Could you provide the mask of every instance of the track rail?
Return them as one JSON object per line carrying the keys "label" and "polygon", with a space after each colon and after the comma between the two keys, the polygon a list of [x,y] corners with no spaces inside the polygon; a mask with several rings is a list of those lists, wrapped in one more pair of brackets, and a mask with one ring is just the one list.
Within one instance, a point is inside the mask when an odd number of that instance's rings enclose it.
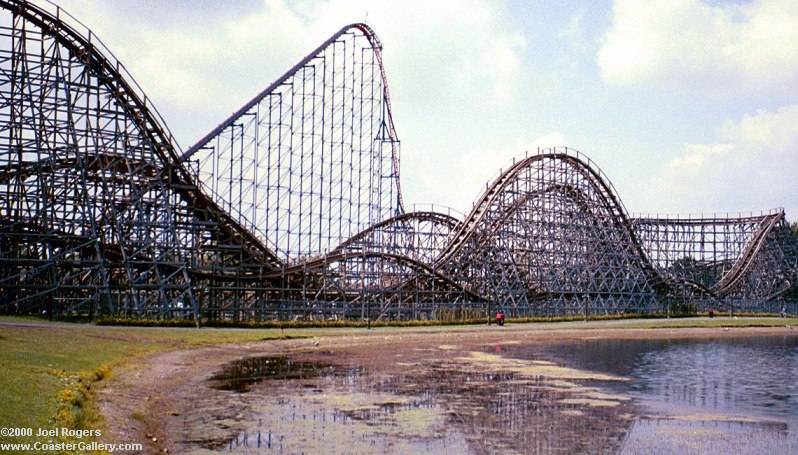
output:
{"label": "track rail", "polygon": [[279,271],[270,273],[263,276],[265,278],[283,278],[287,276],[303,274],[322,271],[331,263],[343,261],[351,259],[359,259],[363,260],[370,259],[388,260],[409,267],[418,273],[422,273],[434,278],[447,285],[451,286],[478,301],[486,301],[486,299],[473,291],[466,288],[440,272],[435,270],[427,264],[405,256],[391,253],[365,251],[363,252],[338,252],[313,259],[303,263],[285,267]]}
{"label": "track rail", "polygon": [[46,10],[44,6],[25,0],[0,0],[0,7],[23,17],[59,42],[91,69],[100,82],[109,85],[117,98],[117,103],[127,111],[129,117],[149,139],[154,152],[162,164],[158,180],[171,183],[172,189],[181,195],[190,207],[196,207],[211,214],[232,240],[236,241],[254,257],[275,268],[280,267],[280,261],[260,240],[236,221],[200,189],[189,170],[182,163],[179,153],[180,149],[172,135],[164,125],[162,119],[149,100],[141,95],[137,84],[100,40],[88,30],[85,36],[66,21],[71,19],[78,24],[83,25],[55,5],[55,12]]}
{"label": "track rail", "polygon": [[783,214],[772,214],[767,216],[760,226],[753,239],[750,240],[743,254],[736,262],[733,268],[723,276],[719,282],[711,290],[719,296],[723,296],[729,293],[740,281],[750,269],[752,264],[765,243],[768,237],[783,218]]}
{"label": "track rail", "polygon": [[422,212],[407,212],[385,220],[370,227],[351,237],[343,242],[332,251],[337,252],[345,250],[353,244],[366,238],[377,231],[393,224],[406,223],[413,221],[422,221],[436,223],[450,228],[454,230],[460,225],[460,221],[453,216],[437,212],[426,211]]}

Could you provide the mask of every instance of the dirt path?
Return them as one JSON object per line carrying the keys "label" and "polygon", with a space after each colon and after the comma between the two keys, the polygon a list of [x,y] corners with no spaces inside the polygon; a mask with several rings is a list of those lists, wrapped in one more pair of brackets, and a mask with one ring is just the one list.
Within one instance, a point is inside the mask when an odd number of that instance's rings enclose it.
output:
{"label": "dirt path", "polygon": [[[574,328],[540,330],[529,326],[500,329],[495,327],[430,332],[395,330],[376,330],[360,335],[293,340],[271,341],[170,352],[154,356],[118,369],[111,380],[99,393],[99,403],[108,431],[103,438],[106,442],[134,441],[146,443],[147,453],[180,452],[182,443],[195,436],[182,433],[189,426],[207,421],[224,422],[222,426],[229,435],[241,430],[237,425],[248,412],[246,398],[238,395],[223,395],[209,387],[209,379],[227,363],[246,357],[270,355],[289,355],[294,358],[362,366],[385,375],[407,373],[408,369],[447,361],[487,347],[522,343],[527,344],[596,339],[652,339],[719,338],[770,335],[795,335],[796,330],[784,327],[772,328],[625,329],[615,328],[585,330]],[[209,433],[208,437],[223,436]]]}

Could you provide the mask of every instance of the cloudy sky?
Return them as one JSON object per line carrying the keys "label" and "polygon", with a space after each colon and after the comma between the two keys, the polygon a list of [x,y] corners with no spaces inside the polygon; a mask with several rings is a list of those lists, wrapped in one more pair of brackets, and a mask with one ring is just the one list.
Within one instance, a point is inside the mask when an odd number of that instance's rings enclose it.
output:
{"label": "cloudy sky", "polygon": [[350,0],[310,1],[266,0],[216,1],[208,0],[65,0],[58,2],[91,28],[129,69],[159,109],[185,149],[346,23],[366,21],[382,39],[397,131],[402,142],[402,184],[406,203],[440,203],[466,211],[486,183],[513,158],[542,145],[567,145],[588,154],[612,180],[630,212],[662,213],[745,212],[785,206],[789,220],[798,220],[798,0],[742,1],[656,0],[541,1],[507,0],[410,1]]}

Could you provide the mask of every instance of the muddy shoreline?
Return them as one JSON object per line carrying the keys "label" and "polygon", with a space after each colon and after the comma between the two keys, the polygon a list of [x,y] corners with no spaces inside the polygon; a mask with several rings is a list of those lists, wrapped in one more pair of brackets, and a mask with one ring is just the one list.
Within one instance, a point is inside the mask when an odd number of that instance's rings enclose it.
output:
{"label": "muddy shoreline", "polygon": [[[502,363],[501,346],[523,343],[544,345],[579,340],[612,339],[712,339],[734,337],[778,335],[795,335],[795,330],[786,327],[766,328],[625,329],[617,328],[583,330],[576,328],[539,330],[532,326],[507,329],[481,327],[450,332],[400,331],[374,330],[363,334],[292,340],[269,341],[169,352],[128,364],[116,370],[114,376],[99,393],[98,401],[108,432],[103,436],[107,442],[130,441],[145,442],[147,453],[203,453],[202,448],[211,448],[247,431],[253,417],[252,395],[217,390],[211,387],[211,377],[230,362],[254,356],[285,356],[301,361],[330,363],[343,367],[364,368],[376,375],[381,384],[392,377],[418,373],[420,381],[435,382],[442,373],[449,377],[458,390],[441,392],[456,397],[469,390],[463,385],[474,378],[474,387],[491,386],[495,374],[517,374],[519,380],[525,379],[523,366]],[[548,389],[557,403],[573,403],[574,409],[565,409],[563,418],[582,419],[591,431],[602,422],[621,425],[633,410],[622,400],[602,400],[601,392],[560,390],[556,386],[532,384],[538,390]],[[308,393],[295,394],[301,405],[315,413],[322,398],[311,394],[315,385],[307,384]],[[413,384],[414,389],[402,386],[401,396],[414,398],[430,384]],[[496,349],[495,357],[469,359],[477,353]],[[624,435],[607,431],[607,447]],[[581,407],[588,406],[595,414],[595,420],[586,419]],[[475,409],[473,416],[456,416],[464,421],[482,418]],[[268,396],[270,384],[260,386],[260,396]],[[464,441],[473,449],[486,441]],[[576,374],[569,373],[563,376],[571,381]],[[453,377],[452,371],[462,372],[462,377]],[[594,441],[595,447],[605,447],[604,443]],[[547,370],[551,382],[558,380]],[[435,416],[425,418],[435,423]],[[494,393],[504,393],[501,388]]]}

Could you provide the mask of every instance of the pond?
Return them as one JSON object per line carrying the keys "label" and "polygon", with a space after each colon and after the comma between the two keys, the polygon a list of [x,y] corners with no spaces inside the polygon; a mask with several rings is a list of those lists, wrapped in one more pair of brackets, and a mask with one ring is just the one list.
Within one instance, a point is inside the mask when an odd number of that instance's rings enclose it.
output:
{"label": "pond", "polygon": [[605,339],[529,343],[513,341],[468,346],[446,345],[423,347],[384,346],[377,352],[350,351],[306,353],[277,357],[249,357],[225,366],[207,381],[213,393],[198,403],[196,416],[185,417],[181,452],[266,453],[544,453],[699,454],[722,453],[798,454],[798,335],[712,339]]}

